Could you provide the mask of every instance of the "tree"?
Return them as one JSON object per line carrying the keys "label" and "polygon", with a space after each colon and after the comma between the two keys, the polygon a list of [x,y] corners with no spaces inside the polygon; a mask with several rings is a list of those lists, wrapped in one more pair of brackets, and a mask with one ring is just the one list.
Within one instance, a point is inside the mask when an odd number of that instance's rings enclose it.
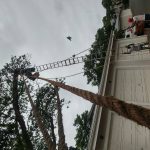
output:
{"label": "tree", "polygon": [[103,7],[107,9],[111,9],[112,4],[112,0],[102,0],[102,3]]}
{"label": "tree", "polygon": [[15,141],[14,137],[15,133],[15,124],[7,123],[9,124],[4,123],[6,124],[0,124],[0,149],[9,149],[9,144],[12,145],[13,145],[14,140]]}
{"label": "tree", "polygon": [[14,72],[13,77],[13,86],[12,93],[13,101],[12,99],[13,108],[15,112],[15,119],[19,124],[21,128],[22,132],[22,136],[27,149],[32,150],[33,148],[33,146],[30,139],[25,123],[23,116],[22,116],[20,111],[19,104],[18,100],[19,100],[18,85],[18,74],[19,76],[18,68],[17,68],[12,72]]}
{"label": "tree", "polygon": [[74,121],[74,125],[76,128],[77,133],[75,137],[76,145],[76,146],[79,150],[83,150],[87,149],[88,139],[89,139],[90,127],[91,124],[89,119],[88,112],[89,111],[87,111],[83,112],[81,115],[77,115],[76,119]]}
{"label": "tree", "polygon": [[106,9],[106,16],[103,17],[103,27],[98,29],[97,32],[95,36],[95,40],[91,46],[91,49],[89,55],[86,55],[86,58],[84,62],[84,76],[87,76],[87,81],[88,85],[90,83],[94,86],[98,86],[100,83],[103,70],[103,65],[104,65],[107,48],[111,31],[112,30],[111,21],[111,20],[114,16],[114,11],[112,8],[112,1],[110,0],[103,0],[102,3],[103,5]]}
{"label": "tree", "polygon": [[95,37],[95,41],[92,45],[92,47],[89,55],[86,55],[86,58],[84,64],[84,75],[87,76],[87,82],[89,85],[90,81],[94,86],[97,85],[99,85],[101,79],[103,68],[103,67],[105,60],[106,52],[109,39],[108,41],[108,39],[109,33],[104,30],[106,30],[103,26],[103,28],[98,29],[97,33]]}
{"label": "tree", "polygon": [[16,57],[16,56],[12,57],[10,63],[6,63],[3,68],[3,69],[0,70],[0,128],[1,126],[0,131],[1,136],[0,145],[3,149],[20,149],[24,150],[24,149],[28,150],[33,148],[28,131],[27,131],[24,119],[23,114],[26,113],[27,103],[27,98],[25,93],[24,92],[23,80],[20,79],[18,82],[18,76],[13,72],[18,68],[25,68],[29,67],[30,63],[25,55],[21,55],[23,56]]}
{"label": "tree", "polygon": [[[58,144],[56,143],[57,139],[55,132],[55,128],[56,128],[58,122],[57,117],[59,113],[58,114],[57,107],[57,93],[55,89],[55,87],[50,84],[46,84],[41,87],[37,89],[36,95],[34,99],[35,99],[34,102],[39,112],[43,119],[44,124],[48,131],[48,132],[50,135],[53,142],[53,143]],[[37,150],[47,150],[47,146],[44,144],[44,140],[40,133],[39,129],[37,128],[38,126],[35,119],[34,118],[32,111],[31,112],[29,118],[30,129],[31,133],[34,133],[32,139],[35,146]],[[61,108],[65,105],[66,105],[68,109],[68,105],[70,102],[63,100],[65,99],[60,99],[60,102]]]}
{"label": "tree", "polygon": [[71,146],[70,148],[69,146],[69,150],[78,150],[78,149]]}
{"label": "tree", "polygon": [[[30,117],[34,115],[31,113],[29,113],[28,100],[26,93],[25,94],[24,82],[21,76],[19,76],[20,68],[25,69],[30,67],[30,63],[26,55],[21,56],[17,57],[16,56],[12,57],[10,63],[7,63],[0,72],[0,149],[29,150],[34,148],[41,150],[41,149],[46,150],[47,148],[41,135],[41,134],[37,128],[37,123],[34,123],[35,119],[32,117]],[[55,88],[51,85],[45,85],[38,91],[36,96],[33,88],[30,84],[30,81],[28,83],[34,94],[32,98],[35,99],[31,102],[35,108],[38,107],[39,113],[44,119],[44,124],[48,130],[48,132],[51,136],[53,143],[57,144],[56,143],[56,137],[54,131],[56,125],[57,119],[56,121],[57,113],[56,114],[57,106],[57,98]],[[65,104],[69,104],[63,100],[65,99],[60,99],[61,103],[61,108]],[[30,114],[29,121],[27,116]],[[37,112],[33,114],[38,114]],[[35,107],[34,103],[36,104]],[[33,121],[30,120],[33,119]]]}
{"label": "tree", "polygon": [[[56,145],[56,138],[54,129],[56,128],[56,107],[55,90],[53,86],[49,84],[46,84],[44,85],[38,89],[37,90],[36,94],[35,98],[36,97],[34,102],[37,108],[40,115],[42,116],[44,124],[48,131],[48,132],[50,135],[53,143]],[[35,146],[36,144],[36,149],[39,150],[41,149],[46,150],[47,148],[43,141],[44,140],[40,133],[39,129],[37,128],[37,124],[35,119],[34,118],[32,111],[30,113],[29,120],[31,125],[30,126],[30,131],[35,134],[33,136],[33,142]]]}

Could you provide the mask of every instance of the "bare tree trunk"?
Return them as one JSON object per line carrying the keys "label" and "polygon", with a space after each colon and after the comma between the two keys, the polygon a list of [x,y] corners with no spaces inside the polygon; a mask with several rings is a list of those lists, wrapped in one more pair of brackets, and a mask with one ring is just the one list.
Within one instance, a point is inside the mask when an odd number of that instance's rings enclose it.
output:
{"label": "bare tree trunk", "polygon": [[56,94],[57,98],[57,103],[58,117],[58,131],[59,139],[58,146],[58,150],[68,150],[67,144],[65,142],[65,137],[63,123],[62,115],[61,102],[59,97],[58,88],[59,87],[55,87]]}
{"label": "bare tree trunk", "polygon": [[[51,131],[50,136],[52,137],[52,141],[54,145],[56,145],[56,141],[55,130],[54,132],[55,128],[54,124],[53,119],[54,121],[53,117],[53,113],[51,111],[49,115],[50,121],[49,119],[50,123],[50,127]],[[51,100],[47,102],[46,105],[46,106],[45,110],[48,111],[47,109],[49,104],[50,106],[51,101]]]}
{"label": "bare tree trunk", "polygon": [[25,147],[22,139],[21,140],[21,135],[19,134],[19,130],[18,123],[15,119],[15,132],[17,136],[17,143],[19,143],[19,145],[22,145],[22,150],[26,150],[27,149],[23,147]]}
{"label": "bare tree trunk", "polygon": [[50,114],[50,123],[51,133],[52,139],[54,144],[56,145],[56,137],[54,131],[55,127],[54,126],[52,114]]}
{"label": "bare tree trunk", "polygon": [[26,84],[25,82],[25,86],[27,94],[29,98],[29,99],[33,112],[35,118],[39,128],[43,135],[43,136],[48,148],[48,150],[56,150],[56,146],[52,141],[48,132],[44,125],[43,120],[38,111],[32,100],[30,93]]}
{"label": "bare tree trunk", "polygon": [[15,112],[16,120],[19,124],[21,128],[22,132],[23,139],[25,143],[27,150],[33,150],[33,146],[31,142],[30,138],[28,134],[28,131],[27,131],[25,123],[22,115],[21,114],[19,107],[18,101],[19,97],[18,92],[18,74],[16,73],[14,73],[13,80],[13,95],[12,93],[13,97],[13,107]]}

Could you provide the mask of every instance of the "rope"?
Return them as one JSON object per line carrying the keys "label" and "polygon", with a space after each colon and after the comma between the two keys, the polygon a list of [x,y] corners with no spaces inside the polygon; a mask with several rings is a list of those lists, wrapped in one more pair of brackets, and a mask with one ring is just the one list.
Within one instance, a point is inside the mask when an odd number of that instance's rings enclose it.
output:
{"label": "rope", "polygon": [[86,49],[80,52],[75,54],[68,58],[68,59],[71,58],[78,56],[76,55],[80,55],[80,54],[85,52],[91,50],[91,48],[87,48],[89,49]]}
{"label": "rope", "polygon": [[62,77],[49,78],[47,79],[61,79],[71,77],[81,74],[85,73],[84,72],[80,72],[78,73],[77,73],[69,75]]}
{"label": "rope", "polygon": [[137,123],[141,125],[149,128],[150,130],[150,109],[144,108],[144,107],[133,104],[130,104],[113,97],[109,96],[103,96],[81,89],[58,82],[46,79],[46,78],[39,77],[37,78],[48,82],[52,84],[68,91],[85,99],[89,101],[98,105],[103,106],[111,110],[124,117],[136,122]]}

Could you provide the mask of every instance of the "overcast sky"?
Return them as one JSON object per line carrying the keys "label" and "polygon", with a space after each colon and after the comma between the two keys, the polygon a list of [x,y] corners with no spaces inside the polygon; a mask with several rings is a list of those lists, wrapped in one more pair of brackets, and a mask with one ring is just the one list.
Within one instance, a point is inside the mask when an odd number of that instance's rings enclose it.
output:
{"label": "overcast sky", "polygon": [[[91,44],[94,42],[97,29],[102,26],[102,18],[105,14],[105,11],[101,4],[101,0],[0,0],[0,65],[1,69],[6,62],[9,62],[11,55],[20,55],[29,53],[32,56],[31,61],[33,65],[39,65],[52,62],[70,57],[70,56],[88,48],[90,48]],[[71,101],[70,108],[63,110],[64,116],[64,122],[66,138],[67,142],[69,146],[74,146],[75,144],[74,138],[75,134],[75,130],[73,126],[73,121],[77,113],[81,113],[87,109],[89,110],[91,105],[90,103],[76,96],[64,91],[61,91],[61,97]],[[76,73],[83,71],[83,64],[79,64],[68,67],[46,71],[41,73],[41,76],[50,78],[64,76]],[[97,87],[93,87],[87,84],[86,78],[82,74],[77,76],[69,78],[65,80],[67,84],[95,92],[97,94]],[[72,38],[72,41],[67,40],[66,38],[69,34]]]}

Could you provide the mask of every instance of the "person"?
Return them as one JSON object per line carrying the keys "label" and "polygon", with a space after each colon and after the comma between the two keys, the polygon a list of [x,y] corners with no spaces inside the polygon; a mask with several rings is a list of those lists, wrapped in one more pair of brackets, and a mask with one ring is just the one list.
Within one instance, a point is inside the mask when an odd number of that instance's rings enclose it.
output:
{"label": "person", "polygon": [[39,77],[39,72],[36,72],[31,75],[33,76],[28,79],[34,80],[33,81]]}
{"label": "person", "polygon": [[128,31],[131,29],[132,31],[133,36],[134,35],[136,31],[136,26],[137,22],[132,19],[134,18],[129,17],[128,19],[128,23],[131,25],[125,30]]}
{"label": "person", "polygon": [[[38,76],[39,78],[39,73],[37,72],[35,72],[35,68],[33,67],[31,68],[24,68],[26,69],[21,68],[19,72],[19,74],[24,75],[30,79],[34,81]],[[36,73],[33,73],[34,72]]]}
{"label": "person", "polygon": [[144,23],[144,28],[150,28],[150,14],[145,14],[141,15],[138,15],[131,18],[132,17],[129,17],[128,22],[134,24],[135,24],[140,21],[143,21]]}
{"label": "person", "polygon": [[130,54],[134,51],[139,51],[147,49],[149,49],[150,47],[147,47],[147,44],[149,43],[140,43],[136,44],[132,43],[133,44],[130,44],[124,47],[128,48],[127,49],[127,52],[122,53],[125,54]]}
{"label": "person", "polygon": [[131,27],[135,26],[136,22],[137,21],[132,20],[134,19],[130,17],[128,18],[128,22],[131,26]]}
{"label": "person", "polygon": [[133,24],[130,26],[132,27],[129,27],[133,29],[133,33],[138,36],[143,35],[144,34],[144,30],[145,26],[144,17],[139,17],[139,19],[135,17],[137,19],[134,19],[134,17],[132,18],[128,18],[128,22]]}
{"label": "person", "polygon": [[144,35],[144,22],[142,21],[138,21],[135,25],[135,27],[134,34],[138,36],[143,35]]}
{"label": "person", "polygon": [[134,51],[134,44],[130,44],[124,47],[126,47],[127,48],[127,52],[122,53],[124,54],[131,54],[132,51]]}

